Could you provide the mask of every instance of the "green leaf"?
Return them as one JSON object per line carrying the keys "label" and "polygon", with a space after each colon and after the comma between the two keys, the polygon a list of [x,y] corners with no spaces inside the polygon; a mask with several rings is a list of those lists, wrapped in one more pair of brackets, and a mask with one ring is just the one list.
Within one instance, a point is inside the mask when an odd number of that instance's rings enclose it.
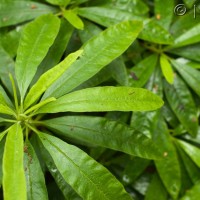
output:
{"label": "green leaf", "polygon": [[181,75],[185,81],[196,93],[196,94],[200,96],[200,88],[196,86],[200,85],[200,71],[191,67],[186,64],[180,64],[177,62],[173,60],[171,61],[173,65],[176,69]]}
{"label": "green leaf", "polygon": [[21,95],[21,99],[22,101],[24,97],[27,89],[29,85],[37,70],[37,68],[40,63],[43,59],[47,53],[50,46],[52,45],[55,38],[58,32],[60,22],[58,18],[52,15],[45,15],[38,18],[34,21],[30,23],[24,28],[22,36],[20,42],[17,54],[15,70],[17,80],[19,88]]}
{"label": "green leaf", "polygon": [[136,87],[143,87],[146,83],[151,75],[157,63],[158,58],[159,57],[155,54],[149,56],[140,62],[130,70],[129,86]]}
{"label": "green leaf", "polygon": [[197,166],[184,151],[181,147],[180,148],[178,144],[178,149],[182,159],[185,167],[189,176],[194,184],[198,182],[200,179],[200,172],[198,167]]}
{"label": "green leaf", "polygon": [[32,87],[27,95],[25,99],[24,106],[26,108],[27,108],[36,101],[38,100],[43,93],[44,92],[63,74],[77,58],[81,55],[83,51],[81,50],[80,50],[68,55],[64,60],[54,67],[43,74],[36,83]]}
{"label": "green leaf", "polygon": [[185,45],[193,44],[199,42],[200,42],[200,38],[198,32],[199,34],[200,28],[200,24],[198,24],[196,25],[190,29],[188,30],[184,33],[176,38],[174,42],[175,43],[174,47],[187,46]]}
{"label": "green leaf", "polygon": [[0,76],[1,80],[6,87],[9,91],[10,92],[12,93],[12,87],[9,77],[10,72],[12,75],[14,71],[14,62],[13,60],[8,53],[4,50],[2,46],[0,44],[0,61],[1,59],[0,66]]}
{"label": "green leaf", "polygon": [[9,200],[26,200],[26,184],[24,171],[23,166],[23,135],[22,130],[20,124],[14,124],[10,129],[7,136],[5,146],[3,158],[3,187],[4,199]]}
{"label": "green leaf", "polygon": [[73,92],[63,96],[59,98],[55,101],[48,104],[41,108],[37,113],[51,113],[71,111],[76,112],[82,112],[105,111],[145,111],[154,110],[159,108],[163,105],[163,101],[157,96],[153,94],[149,91],[141,88],[123,87],[116,87],[109,86],[105,87],[101,87],[89,88]]}
{"label": "green leaf", "polygon": [[82,198],[87,199],[103,199],[107,200],[108,199],[112,200],[114,199],[118,200],[125,199],[130,200],[131,198],[125,191],[123,187],[112,174],[110,174],[108,170],[99,164],[84,152],[76,147],[68,144],[57,138],[43,133],[38,133],[39,138],[46,149],[50,154],[57,168],[63,177],[74,189]]}
{"label": "green leaf", "polygon": [[40,164],[35,153],[33,148],[29,141],[27,140],[24,145],[24,168],[26,179],[27,196],[29,200],[36,200],[41,199],[43,200],[48,199],[47,191],[46,189],[44,176],[40,166]]}
{"label": "green leaf", "polygon": [[157,175],[159,174],[154,174],[151,182],[149,186],[145,196],[145,200],[158,200],[158,196],[159,198],[159,200],[167,200],[167,192],[159,176]]}
{"label": "green leaf", "polygon": [[44,0],[54,5],[64,6],[65,7],[69,4],[71,0]]}
{"label": "green leaf", "polygon": [[142,132],[136,131],[134,129],[127,126],[119,122],[107,120],[108,119],[100,117],[78,116],[69,116],[65,117],[61,117],[43,121],[43,124],[59,133],[63,136],[72,138],[88,143],[93,144],[123,152],[133,155],[150,159],[158,159],[163,156],[159,149],[152,140],[145,136]]}
{"label": "green leaf", "polygon": [[163,53],[160,57],[160,64],[162,71],[163,74],[168,83],[172,84],[174,81],[174,73],[172,67],[169,62],[167,58]]}
{"label": "green leaf", "polygon": [[141,33],[140,33],[138,37],[141,39],[151,42],[159,44],[173,44],[173,39],[169,32],[166,30],[161,26],[154,20],[148,20],[150,21],[146,22],[145,21],[144,28]]}
{"label": "green leaf", "polygon": [[[98,72],[105,66],[124,52],[135,39],[142,28],[141,22],[133,21],[127,21],[116,25],[107,29],[97,36],[93,38],[86,43],[83,48],[84,53],[81,58],[77,61],[65,72],[61,78],[52,85],[46,92],[43,97],[43,99],[52,96],[57,97],[62,96],[93,76]],[[102,47],[103,44],[103,49]],[[95,54],[94,52],[95,49]]]}
{"label": "green leaf", "polygon": [[124,184],[126,184],[130,185],[130,184],[135,182],[138,177],[142,174],[150,163],[150,160],[145,159],[137,157],[133,157],[127,164],[125,167],[125,169],[123,173],[122,180]]}
{"label": "green leaf", "polygon": [[6,104],[7,105],[11,108],[13,108],[13,105],[10,99],[2,86],[0,86],[0,93],[2,96]]}
{"label": "green leaf", "polygon": [[196,136],[198,128],[197,109],[194,103],[194,101],[189,90],[181,78],[176,74],[174,78],[174,85],[169,85],[165,80],[164,88],[165,94],[168,101],[172,109],[180,121],[186,129],[191,135]]}
{"label": "green leaf", "polygon": [[179,200],[195,200],[199,199],[200,195],[200,190],[199,189],[200,185],[200,181],[199,183],[195,184],[192,188],[186,191],[186,194]]}
{"label": "green leaf", "polygon": [[169,193],[172,198],[175,199],[177,198],[181,188],[181,173],[177,155],[176,150],[172,142],[167,126],[165,122],[162,118],[160,114],[158,114],[156,120],[157,118],[157,122],[154,126],[154,131],[152,131],[152,136],[153,140],[157,142],[160,146],[161,151],[165,150],[164,155],[163,153],[164,159],[160,160],[156,160],[154,161],[159,175],[166,189]]}
{"label": "green leaf", "polygon": [[70,25],[65,19],[61,19],[60,29],[58,34],[53,44],[50,48],[47,54],[43,60],[40,64],[38,68],[35,76],[32,82],[33,85],[38,79],[39,79],[42,74],[59,63],[65,51],[69,41],[71,37],[74,30],[73,26]]}
{"label": "green leaf", "polygon": [[200,43],[195,44],[191,45],[190,45],[178,48],[168,50],[169,53],[180,56],[181,57],[187,58],[194,61],[200,62],[200,51],[198,51],[200,47]]}
{"label": "green leaf", "polygon": [[142,19],[141,17],[135,16],[131,13],[114,8],[95,7],[85,7],[83,8],[78,8],[78,14],[83,17],[95,22],[106,27],[108,27],[126,20],[135,20]]}
{"label": "green leaf", "polygon": [[200,156],[199,158],[200,149],[197,147],[193,145],[183,141],[179,140],[177,140],[177,141],[185,152],[186,152],[191,159],[196,163],[199,168],[200,166]]}
{"label": "green leaf", "polygon": [[74,10],[65,10],[63,13],[63,15],[74,27],[78,29],[83,30],[84,26],[83,22],[79,16],[78,16],[76,11]]}
{"label": "green leaf", "polygon": [[158,23],[167,30],[168,30],[169,27],[171,23],[172,19],[174,15],[174,11],[175,3],[173,0],[169,1],[167,1],[165,2],[165,6],[163,6],[163,2],[159,0],[155,0],[154,3],[155,3],[154,7],[154,11],[156,19],[157,19],[157,23]]}
{"label": "green leaf", "polygon": [[52,158],[48,152],[44,147],[41,142],[37,143],[40,145],[40,151],[47,167],[49,171],[53,177],[57,185],[62,192],[65,198],[65,199],[70,200],[78,200],[83,199],[78,196],[78,195],[65,180],[58,170]]}
{"label": "green leaf", "polygon": [[1,104],[0,105],[0,113],[6,114],[9,115],[16,116],[15,112],[9,107],[5,105]]}
{"label": "green leaf", "polygon": [[32,1],[28,1],[28,2],[24,0],[25,1],[15,1],[1,2],[0,7],[0,27],[3,27],[13,25],[30,20],[42,15],[50,13],[54,13],[58,10],[52,7],[39,3]]}
{"label": "green leaf", "polygon": [[5,138],[2,142],[1,139],[3,138],[0,138],[0,188],[2,184],[3,171],[2,166],[3,168],[2,160],[3,162],[3,157],[5,142]]}

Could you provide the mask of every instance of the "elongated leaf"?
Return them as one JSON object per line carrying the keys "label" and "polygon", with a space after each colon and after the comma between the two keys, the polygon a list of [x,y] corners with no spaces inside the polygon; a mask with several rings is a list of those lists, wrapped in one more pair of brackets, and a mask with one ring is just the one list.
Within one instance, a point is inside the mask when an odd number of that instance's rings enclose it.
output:
{"label": "elongated leaf", "polygon": [[200,186],[200,182],[196,184],[192,187],[192,188],[186,191],[186,194],[179,200],[195,200],[199,199],[200,195],[200,189],[199,191]]}
{"label": "elongated leaf", "polygon": [[0,93],[3,97],[6,103],[6,105],[7,105],[11,108],[13,108],[13,105],[10,99],[2,86],[0,86]]}
{"label": "elongated leaf", "polygon": [[75,28],[83,30],[84,26],[83,22],[79,16],[77,14],[75,10],[65,10],[63,13],[63,15]]}
{"label": "elongated leaf", "polygon": [[198,182],[200,179],[200,172],[198,167],[197,166],[184,151],[181,147],[180,148],[178,144],[178,149],[180,153],[182,159],[188,174],[189,175],[191,179],[194,184]]}
{"label": "elongated leaf", "polygon": [[54,5],[64,6],[65,7],[69,4],[71,0],[44,0]]}
{"label": "elongated leaf", "polygon": [[200,96],[200,88],[197,86],[200,85],[200,71],[195,69],[191,67],[186,64],[180,64],[175,61],[171,60],[173,61],[171,61],[173,65],[176,69],[181,75],[186,82],[196,93],[197,94]]}
{"label": "elongated leaf", "polygon": [[40,149],[42,156],[49,171],[53,177],[58,187],[59,187],[63,194],[65,198],[65,199],[70,200],[78,200],[83,199],[78,196],[78,195],[65,180],[60,173],[57,168],[53,160],[47,150],[46,151],[44,147],[41,143],[37,143],[40,145]]}
{"label": "elongated leaf", "polygon": [[24,147],[24,169],[26,178],[27,196],[29,200],[36,200],[41,199],[43,200],[48,199],[47,191],[46,189],[44,176],[42,171],[38,160],[33,148],[28,140],[27,142],[26,140]]}
{"label": "elongated leaf", "polygon": [[41,15],[49,13],[53,13],[57,11],[58,10],[54,8],[43,4],[31,1],[28,1],[28,2],[24,0],[25,1],[15,1],[1,2],[0,7],[0,27],[2,27],[16,24],[33,19]]}
{"label": "elongated leaf", "polygon": [[[128,22],[123,22],[107,29],[98,36],[94,37],[85,44],[83,48],[85,54],[69,68],[64,75],[49,88],[45,94],[43,98],[46,98],[50,96],[58,97],[63,95],[67,93],[94,75],[113,60],[125,51],[128,47],[135,39],[142,28],[141,22],[133,21],[126,21]],[[102,47],[103,44],[103,49]],[[95,49],[95,54],[94,52]]]}
{"label": "elongated leaf", "polygon": [[77,139],[78,140],[93,144],[98,145],[127,153],[133,155],[150,159],[157,159],[163,156],[159,150],[159,146],[158,148],[153,141],[140,132],[126,126],[119,122],[110,121],[105,118],[100,117],[74,116],[68,116],[66,117],[61,117],[49,120],[44,121],[44,124],[57,132],[61,133],[61,135]]}
{"label": "elongated leaf", "polygon": [[72,35],[74,29],[65,19],[61,19],[60,29],[58,34],[53,44],[50,48],[47,54],[44,59],[40,64],[38,68],[35,76],[32,82],[33,85],[38,79],[39,79],[42,74],[59,63],[62,57],[70,39]]}
{"label": "elongated leaf", "polygon": [[112,200],[114,199],[118,200],[125,199],[130,200],[131,198],[125,191],[122,185],[110,174],[108,170],[107,170],[90,157],[84,152],[76,147],[68,144],[57,138],[43,133],[39,133],[38,135],[41,141],[46,149],[50,154],[57,168],[60,172],[63,177],[76,191],[79,195],[85,199],[91,200],[94,199],[103,199],[107,200],[108,199]]}
{"label": "elongated leaf", "polygon": [[66,69],[69,68],[72,63],[81,55],[83,51],[81,50],[71,54],[64,59],[64,61],[63,61],[54,67],[43,74],[36,83],[31,89],[27,95],[25,99],[24,106],[26,108],[39,99],[39,98],[43,93],[45,91],[66,71]]}
{"label": "elongated leaf", "polygon": [[188,30],[184,33],[175,39],[174,44],[175,42],[175,47],[185,46],[190,44],[194,44],[195,43],[200,42],[199,34],[198,34],[200,30],[200,24],[197,24],[197,25]]}
{"label": "elongated leaf", "polygon": [[172,84],[174,80],[174,73],[172,67],[169,62],[165,55],[163,53],[160,57],[160,64],[162,71],[163,74],[168,83]]}
{"label": "elongated leaf", "polygon": [[8,53],[4,50],[2,46],[0,44],[0,61],[1,59],[0,66],[0,77],[3,83],[9,91],[10,92],[12,93],[12,88],[11,83],[9,77],[10,72],[12,75],[14,71],[14,62],[13,60]]}
{"label": "elongated leaf", "polygon": [[5,139],[2,141],[1,142],[2,138],[0,138],[0,188],[2,184],[3,170],[2,168],[3,164],[2,163],[3,159],[4,147],[5,143]]}
{"label": "elongated leaf", "polygon": [[89,88],[73,92],[63,96],[59,98],[55,101],[48,104],[41,108],[37,113],[51,113],[71,111],[76,112],[106,111],[143,111],[154,110],[159,108],[164,104],[161,98],[153,94],[149,91],[141,88],[123,87],[118,87],[106,86],[108,87],[103,87]]}
{"label": "elongated leaf", "polygon": [[129,80],[129,86],[138,87],[143,87],[148,80],[152,73],[157,63],[158,56],[156,54],[152,54],[154,55],[149,56],[140,62],[130,70],[130,76],[131,78]]}
{"label": "elongated leaf", "polygon": [[177,74],[176,74],[174,78],[174,84],[172,85],[170,85],[166,82],[165,81],[164,88],[165,94],[170,105],[172,109],[180,121],[189,133],[194,136],[197,134],[198,125],[197,114],[197,108],[196,108],[190,92],[184,82],[179,78]]}
{"label": "elongated leaf", "polygon": [[148,188],[147,192],[145,196],[145,200],[158,200],[158,196],[159,198],[159,200],[167,200],[167,192],[159,176],[157,175],[159,174],[155,174],[153,177],[153,178]]}
{"label": "elongated leaf", "polygon": [[45,15],[40,17],[34,21],[28,24],[24,29],[20,42],[17,54],[15,71],[18,84],[21,95],[21,99],[23,100],[24,96],[29,85],[36,72],[38,66],[43,59],[47,53],[49,48],[52,44],[58,32],[59,28],[59,24],[60,22],[58,18],[52,15]]}
{"label": "elongated leaf", "polygon": [[200,156],[199,158],[200,149],[193,145],[183,141],[179,140],[177,140],[179,144],[180,144],[182,148],[188,155],[197,165],[199,168],[200,166]]}
{"label": "elongated leaf", "polygon": [[113,25],[126,20],[135,20],[142,19],[141,17],[135,16],[132,13],[124,11],[117,9],[112,8],[96,7],[83,7],[85,8],[80,8],[78,9],[78,13],[79,15],[97,23],[106,27],[112,26]]}
{"label": "elongated leaf", "polygon": [[154,10],[155,16],[157,20],[157,24],[158,23],[162,26],[163,26],[167,31],[171,23],[172,19],[174,15],[174,10],[175,4],[173,0],[171,1],[167,1],[165,2],[165,6],[163,6],[163,2],[159,0],[155,0],[154,3],[155,3]]}
{"label": "elongated leaf", "polygon": [[6,140],[3,158],[3,185],[4,199],[13,200],[26,200],[26,187],[25,176],[23,168],[23,137],[22,130],[20,126],[20,124],[14,124],[9,131]]}
{"label": "elongated leaf", "polygon": [[16,116],[15,112],[9,107],[5,105],[1,104],[0,105],[0,113],[6,114],[14,116]]}
{"label": "elongated leaf", "polygon": [[[160,148],[162,149],[163,148],[167,150],[164,154],[165,159],[160,160],[156,160],[154,161],[158,172],[164,185],[169,193],[173,199],[177,198],[181,188],[181,173],[177,155],[176,150],[173,144],[169,133],[166,125],[162,118],[157,118],[157,125],[154,130],[153,135],[153,139],[160,144]],[[162,133],[162,134],[159,133],[163,132]]]}

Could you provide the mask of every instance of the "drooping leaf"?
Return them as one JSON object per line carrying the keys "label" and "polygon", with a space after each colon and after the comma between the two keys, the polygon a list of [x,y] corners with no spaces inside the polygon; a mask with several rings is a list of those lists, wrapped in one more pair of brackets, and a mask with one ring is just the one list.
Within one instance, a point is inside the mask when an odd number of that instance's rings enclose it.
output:
{"label": "drooping leaf", "polygon": [[197,134],[198,125],[197,114],[197,110],[195,106],[194,101],[192,97],[190,92],[185,84],[177,74],[176,74],[174,78],[174,82],[173,85],[170,85],[166,82],[165,81],[164,88],[165,94],[168,101],[172,109],[180,121],[189,133],[194,136]]}
{"label": "drooping leaf", "polygon": [[38,100],[41,95],[63,74],[82,53],[84,51],[80,50],[76,52],[71,54],[70,54],[60,63],[43,74],[36,83],[32,87],[27,95],[25,99],[24,106],[26,108],[27,108],[33,103]]}
{"label": "drooping leaf", "polygon": [[48,120],[42,122],[48,127],[49,127],[57,132],[59,132],[62,136],[74,138],[80,141],[93,144],[123,152],[133,155],[150,159],[158,159],[163,156],[161,152],[160,152],[158,147],[153,143],[153,141],[140,132],[133,129],[119,122],[111,121],[101,117],[75,116],[69,116],[65,117],[61,117]]}
{"label": "drooping leaf", "polygon": [[58,32],[59,28],[59,24],[60,22],[58,18],[52,15],[45,15],[38,18],[34,21],[30,23],[24,28],[22,36],[20,42],[17,54],[15,70],[17,80],[19,88],[21,95],[21,99],[22,101],[24,97],[27,89],[30,83],[36,72],[38,66],[43,59],[47,53],[50,46],[52,45],[55,38]]}
{"label": "drooping leaf", "polygon": [[199,158],[200,149],[197,147],[193,145],[183,141],[179,140],[177,140],[177,141],[185,152],[186,152],[191,159],[196,163],[199,168],[200,166],[200,156]]}
{"label": "drooping leaf", "polygon": [[1,2],[0,7],[0,27],[3,27],[13,25],[26,21],[33,19],[41,15],[50,13],[54,13],[58,10],[48,5],[47,5],[32,1],[28,1],[28,2],[26,0],[22,1],[15,1]]}
{"label": "drooping leaf", "polygon": [[107,111],[145,111],[154,110],[159,108],[164,104],[161,98],[155,95],[149,91],[141,88],[123,87],[117,87],[107,86],[105,87],[101,87],[89,88],[73,92],[63,96],[57,99],[57,100],[46,105],[37,111],[37,113],[47,113],[66,112],[68,111],[79,112]]}
{"label": "drooping leaf", "polygon": [[157,63],[158,56],[156,54],[152,54],[154,55],[149,56],[140,62],[130,70],[129,86],[136,87],[143,87],[148,80],[152,73]]}
{"label": "drooping leaf", "polygon": [[[126,21],[109,28],[96,37],[94,37],[85,44],[83,48],[84,53],[81,58],[72,65],[61,78],[52,85],[47,91],[42,98],[46,98],[50,96],[58,97],[63,95],[67,93],[82,83],[87,80],[98,72],[105,66],[125,51],[128,47],[135,39],[142,28],[141,22],[133,21]],[[95,54],[93,53],[95,48]],[[102,47],[103,44],[103,49]]]}
{"label": "drooping leaf", "polygon": [[122,185],[118,182],[116,178],[110,174],[108,170],[107,170],[90,157],[84,152],[78,148],[72,145],[70,145],[55,137],[42,133],[38,133],[39,138],[46,149],[50,154],[57,168],[63,177],[73,188],[79,195],[85,199],[111,199],[109,200],[117,199],[121,200],[122,199],[126,200],[130,200],[131,198],[125,191]]}
{"label": "drooping leaf", "polygon": [[25,176],[23,166],[23,135],[22,130],[20,124],[14,124],[10,129],[7,135],[4,152],[3,159],[3,189],[4,199],[13,200],[25,200],[26,198],[26,187]]}
{"label": "drooping leaf", "polygon": [[200,85],[200,71],[198,71],[198,70],[191,67],[186,64],[180,64],[177,62],[173,60],[171,61],[173,65],[176,69],[181,75],[185,81],[196,93],[197,94],[200,96],[200,88],[197,86]]}
{"label": "drooping leaf", "polygon": [[167,58],[163,53],[160,57],[160,64],[162,71],[163,74],[168,83],[173,84],[174,78],[174,73],[172,67]]}
{"label": "drooping leaf", "polygon": [[75,28],[83,30],[84,26],[83,22],[79,16],[77,14],[75,10],[65,10],[63,13],[63,15]]}
{"label": "drooping leaf", "polygon": [[39,200],[37,199],[47,200],[48,198],[47,191],[46,189],[44,176],[40,166],[39,162],[32,146],[30,142],[27,140],[24,145],[24,168],[26,180],[27,196],[29,200]]}

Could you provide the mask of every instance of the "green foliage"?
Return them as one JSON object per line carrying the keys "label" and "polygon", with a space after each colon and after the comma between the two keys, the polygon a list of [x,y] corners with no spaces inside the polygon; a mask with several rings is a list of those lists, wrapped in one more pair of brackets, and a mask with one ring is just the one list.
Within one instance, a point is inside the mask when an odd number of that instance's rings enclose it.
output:
{"label": "green foliage", "polygon": [[200,144],[199,140],[200,128],[199,122],[200,108],[200,66],[199,7],[198,2],[186,0],[176,1],[140,0],[16,0],[1,0],[0,7],[0,146],[0,199],[36,200],[41,199],[96,200],[115,199],[124,200],[128,199],[161,200],[195,200],[200,198],[199,188],[200,174]]}

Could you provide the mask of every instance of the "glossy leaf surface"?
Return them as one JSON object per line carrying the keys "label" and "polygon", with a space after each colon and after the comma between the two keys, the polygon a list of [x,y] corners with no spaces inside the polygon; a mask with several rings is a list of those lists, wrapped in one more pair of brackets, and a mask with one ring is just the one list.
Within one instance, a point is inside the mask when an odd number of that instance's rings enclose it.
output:
{"label": "glossy leaf surface", "polygon": [[121,122],[110,121],[105,118],[100,117],[74,116],[68,116],[66,117],[61,117],[49,120],[44,121],[44,124],[57,132],[61,133],[61,135],[77,139],[78,140],[112,149],[124,152],[133,155],[149,159],[153,158],[158,160],[163,154],[159,151],[159,147],[156,146],[153,141],[138,131],[135,131],[134,129],[122,124]]}
{"label": "glossy leaf surface", "polygon": [[108,172],[108,170],[103,167],[90,157],[84,152],[78,148],[72,145],[70,145],[55,137],[42,133],[38,134],[41,141],[46,149],[50,154],[55,163],[56,166],[65,180],[75,189],[78,194],[84,198],[89,200],[96,199],[111,199],[109,200],[117,199],[121,200],[122,199],[126,200],[130,200],[131,198],[125,191],[122,185],[118,182],[116,178]]}
{"label": "glossy leaf surface", "polygon": [[30,83],[36,72],[38,66],[43,59],[47,53],[50,46],[52,45],[55,38],[58,32],[59,28],[59,23],[60,23],[58,18],[53,16],[54,15],[45,15],[38,18],[34,21],[28,24],[24,29],[20,42],[17,54],[15,70],[17,80],[19,88],[21,95],[21,99],[23,99],[27,89]]}
{"label": "glossy leaf surface", "polygon": [[26,180],[27,196],[29,200],[36,200],[40,199],[44,200],[48,200],[47,190],[46,189],[44,176],[37,157],[32,146],[29,141],[26,141],[24,145],[24,168]]}
{"label": "glossy leaf surface", "polygon": [[141,88],[123,87],[112,87],[106,86],[108,87],[103,87],[89,88],[73,92],[63,96],[59,98],[55,101],[48,104],[41,108],[37,113],[51,113],[71,111],[76,112],[82,112],[103,111],[116,111],[114,110],[123,111],[143,111],[154,110],[159,108],[164,104],[161,98],[155,95],[149,91]]}
{"label": "glossy leaf surface", "polygon": [[29,107],[31,104],[38,100],[41,95],[64,73],[77,58],[81,55],[83,51],[81,50],[78,51],[67,56],[63,61],[40,76],[39,80],[37,81],[35,85],[33,85],[26,97],[25,100],[24,105],[25,103],[25,108]]}
{"label": "glossy leaf surface", "polygon": [[[46,98],[50,96],[58,97],[63,95],[67,93],[94,75],[113,60],[123,53],[135,39],[142,28],[141,22],[133,21],[126,21],[109,28],[96,37],[94,37],[85,44],[84,43],[83,49],[84,53],[81,58],[72,65],[61,78],[57,81],[48,89],[43,98]],[[95,48],[95,54],[93,53]],[[103,49],[102,47],[103,44]]]}
{"label": "glossy leaf surface", "polygon": [[23,136],[21,126],[18,124],[14,124],[9,131],[6,140],[3,158],[3,185],[4,199],[11,200],[26,200],[26,187],[25,176],[23,166]]}
{"label": "glossy leaf surface", "polygon": [[28,2],[25,0],[23,1],[13,1],[1,2],[0,7],[0,27],[1,27],[18,24],[19,23],[33,19],[39,16],[44,14],[53,13],[57,11],[58,10],[52,7],[36,2],[32,1],[28,1]]}

